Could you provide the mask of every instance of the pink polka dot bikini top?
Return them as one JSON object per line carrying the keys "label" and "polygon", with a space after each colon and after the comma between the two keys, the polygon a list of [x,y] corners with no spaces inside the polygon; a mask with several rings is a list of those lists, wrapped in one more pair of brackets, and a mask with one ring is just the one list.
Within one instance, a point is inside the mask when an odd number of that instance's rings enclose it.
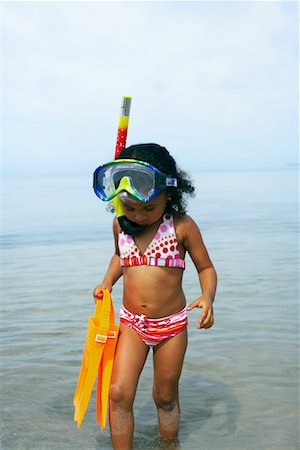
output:
{"label": "pink polka dot bikini top", "polygon": [[152,266],[175,267],[185,269],[185,261],[180,258],[179,250],[175,232],[173,215],[168,214],[164,214],[163,221],[143,255],[134,240],[132,236],[125,234],[123,230],[120,231],[118,240],[120,256],[120,262],[121,266],[132,266],[147,265]]}

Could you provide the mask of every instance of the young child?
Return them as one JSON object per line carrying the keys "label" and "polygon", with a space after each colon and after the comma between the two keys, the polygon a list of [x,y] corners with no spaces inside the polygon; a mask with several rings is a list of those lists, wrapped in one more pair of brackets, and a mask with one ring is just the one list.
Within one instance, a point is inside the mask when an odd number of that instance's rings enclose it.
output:
{"label": "young child", "polygon": [[[162,438],[167,441],[173,441],[178,435],[180,412],[178,394],[178,385],[187,344],[187,334],[188,312],[196,307],[203,309],[196,328],[209,328],[214,324],[213,305],[216,288],[216,273],[204,244],[198,227],[191,217],[186,214],[184,195],[193,195],[194,188],[186,174],[177,168],[174,160],[166,149],[156,144],[141,144],[128,147],[115,161],[101,167],[100,174],[102,194],[97,193],[104,201],[117,194],[121,201],[125,217],[132,226],[132,235],[122,230],[116,217],[113,222],[113,228],[115,243],[115,252],[102,283],[94,289],[95,300],[99,298],[101,289],[112,291],[112,287],[122,275],[124,284],[123,303],[120,313],[120,333],[114,363],[110,392],[110,429],[114,450],[131,450],[134,428],[133,405],[139,378],[150,348],[153,348],[154,381],[153,386],[153,398],[157,408],[159,432]],[[202,294],[187,307],[182,282],[186,252],[188,252],[198,272]]]}

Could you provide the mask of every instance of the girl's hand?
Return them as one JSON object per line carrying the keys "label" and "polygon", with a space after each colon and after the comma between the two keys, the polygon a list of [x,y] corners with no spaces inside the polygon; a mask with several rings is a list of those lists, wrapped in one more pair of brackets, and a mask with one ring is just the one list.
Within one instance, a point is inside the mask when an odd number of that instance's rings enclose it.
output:
{"label": "girl's hand", "polygon": [[214,321],[213,308],[212,301],[203,297],[199,297],[193,302],[188,306],[188,311],[190,311],[196,307],[201,308],[202,308],[202,313],[199,319],[197,326],[198,329],[208,329],[213,326]]}
{"label": "girl's hand", "polygon": [[95,302],[98,300],[101,300],[103,297],[102,290],[108,290],[110,293],[112,290],[112,286],[110,285],[104,284],[106,283],[101,283],[101,284],[96,286],[93,292],[93,294]]}

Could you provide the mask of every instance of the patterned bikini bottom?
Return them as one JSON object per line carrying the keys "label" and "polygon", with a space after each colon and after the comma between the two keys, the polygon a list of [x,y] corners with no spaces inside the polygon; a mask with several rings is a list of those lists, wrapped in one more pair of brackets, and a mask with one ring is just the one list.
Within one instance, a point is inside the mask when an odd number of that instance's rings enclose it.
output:
{"label": "patterned bikini bottom", "polygon": [[155,319],[149,318],[143,314],[140,315],[131,313],[122,305],[120,312],[120,322],[134,329],[148,347],[153,347],[165,340],[175,336],[186,328],[188,324],[187,306],[180,311],[172,315]]}

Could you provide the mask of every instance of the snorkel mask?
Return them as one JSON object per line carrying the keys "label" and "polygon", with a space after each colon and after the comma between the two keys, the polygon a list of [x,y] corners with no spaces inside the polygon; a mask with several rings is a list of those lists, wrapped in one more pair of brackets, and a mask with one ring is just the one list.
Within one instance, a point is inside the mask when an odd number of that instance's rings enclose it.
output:
{"label": "snorkel mask", "polygon": [[168,187],[177,187],[177,179],[169,177],[150,164],[146,162],[130,159],[118,159],[103,165],[97,168],[94,173],[94,182],[93,186],[96,194],[102,201],[109,201],[117,196],[122,200],[133,198],[142,202],[148,202],[160,192]]}
{"label": "snorkel mask", "polygon": [[[112,200],[120,227],[128,235],[135,236],[145,229],[145,226],[140,225],[129,220],[124,213],[122,201],[138,201],[146,202],[150,200],[162,190],[166,189],[167,186],[177,187],[177,179],[168,177],[153,166],[146,162],[130,159],[116,159],[113,161],[105,164],[97,168],[94,173],[94,180],[93,185],[95,193],[101,200],[106,201]],[[114,157],[117,158],[122,152],[126,146],[131,100],[131,96],[123,96],[119,121],[115,153]]]}

